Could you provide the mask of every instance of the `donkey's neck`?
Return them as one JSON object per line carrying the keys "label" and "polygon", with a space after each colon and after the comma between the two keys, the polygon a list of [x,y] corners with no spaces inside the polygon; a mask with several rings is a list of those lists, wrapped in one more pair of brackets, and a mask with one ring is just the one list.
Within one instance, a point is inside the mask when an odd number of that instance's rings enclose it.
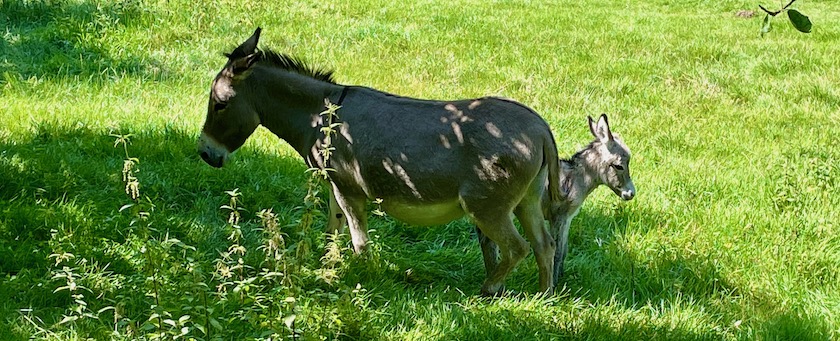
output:
{"label": "donkey's neck", "polygon": [[288,143],[305,159],[310,162],[313,147],[320,135],[320,128],[322,119],[319,114],[325,110],[325,98],[335,103],[344,87],[338,85],[312,78],[295,72],[266,67],[254,70],[248,78],[249,88],[253,93],[253,102],[260,119],[260,123],[274,134]]}

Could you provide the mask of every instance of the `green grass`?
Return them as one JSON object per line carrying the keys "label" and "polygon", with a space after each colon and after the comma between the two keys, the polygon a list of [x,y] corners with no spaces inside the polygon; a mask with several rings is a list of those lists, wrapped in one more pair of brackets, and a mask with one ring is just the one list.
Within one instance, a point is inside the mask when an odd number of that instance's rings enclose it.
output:
{"label": "green grass", "polygon": [[[812,34],[800,34],[780,17],[768,37],[757,35],[762,17],[740,18],[734,12],[758,7],[750,1],[644,1],[590,0],[564,3],[520,1],[347,1],[340,4],[288,1],[54,1],[0,0],[0,175],[0,331],[0,339],[137,339],[163,332],[173,337],[183,331],[195,339],[253,339],[292,336],[286,316],[302,339],[622,339],[776,339],[821,340],[840,338],[840,156],[840,59],[836,58],[840,7],[832,1],[800,0],[795,4],[815,22]],[[261,44],[336,70],[336,80],[414,97],[445,99],[499,95],[519,100],[541,114],[554,129],[561,155],[568,156],[590,140],[584,116],[608,112],[613,127],[633,150],[633,174],[639,195],[626,204],[604,189],[595,192],[572,224],[567,272],[555,297],[537,296],[537,269],[531,256],[508,278],[508,287],[527,294],[491,300],[476,297],[484,275],[480,252],[468,221],[433,227],[411,227],[387,218],[372,218],[373,251],[365,257],[351,256],[344,242],[334,265],[322,266],[324,218],[317,216],[311,229],[304,229],[307,168],[289,147],[261,128],[221,171],[205,165],[195,154],[195,141],[204,118],[209,84],[224,62],[222,55],[260,26],[264,27]],[[245,247],[244,265],[286,264],[283,277],[270,278],[250,268],[225,281],[216,268],[231,243]],[[281,262],[265,262],[258,210],[272,208],[286,237]],[[138,160],[141,200],[129,209],[121,172],[125,153],[110,134],[132,134],[127,152]],[[236,188],[241,192],[241,237],[230,241],[226,191]],[[98,316],[57,324],[79,306],[67,289],[66,270],[75,276],[88,311]],[[237,279],[254,280],[239,291],[223,291],[216,286]],[[155,326],[154,313],[169,316],[175,325]],[[54,255],[68,253],[76,257],[57,263]],[[323,269],[332,269],[337,277],[328,281]]]}

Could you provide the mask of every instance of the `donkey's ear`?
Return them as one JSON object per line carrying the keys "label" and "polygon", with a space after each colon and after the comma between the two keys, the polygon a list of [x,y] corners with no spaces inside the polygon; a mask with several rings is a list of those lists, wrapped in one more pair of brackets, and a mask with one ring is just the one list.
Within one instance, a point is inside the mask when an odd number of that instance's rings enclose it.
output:
{"label": "donkey's ear", "polygon": [[589,124],[590,130],[594,137],[598,139],[602,142],[613,141],[613,136],[611,132],[606,114],[602,114],[599,118],[596,124],[592,118],[588,117]]}
{"label": "donkey's ear", "polygon": [[261,30],[262,29],[258,27],[251,37],[250,37],[227,56],[229,59],[226,69],[234,76],[241,75],[247,71],[259,57],[257,50],[257,46]]}
{"label": "donkey's ear", "polygon": [[231,59],[228,63],[228,67],[233,76],[238,76],[242,75],[251,68],[251,67],[258,58],[260,54],[253,53],[244,57],[235,59]]}
{"label": "donkey's ear", "polygon": [[259,37],[261,32],[261,28],[257,27],[254,33],[246,41],[241,44],[229,54],[227,55],[230,60],[235,60],[250,56],[256,53]]}

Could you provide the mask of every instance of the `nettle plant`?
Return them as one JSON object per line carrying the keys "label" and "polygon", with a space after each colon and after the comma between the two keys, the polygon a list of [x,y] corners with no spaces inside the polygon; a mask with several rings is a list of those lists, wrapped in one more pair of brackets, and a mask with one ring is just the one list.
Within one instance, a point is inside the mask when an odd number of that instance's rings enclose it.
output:
{"label": "nettle plant", "polygon": [[758,5],[766,14],[762,22],[761,30],[760,31],[762,36],[768,33],[772,30],[771,17],[775,17],[783,12],[786,13],[790,21],[794,28],[803,33],[810,33],[812,28],[812,24],[808,16],[805,15],[797,9],[791,8],[792,4],[797,0],[791,0],[780,9],[775,11],[768,10],[767,8],[762,5]]}

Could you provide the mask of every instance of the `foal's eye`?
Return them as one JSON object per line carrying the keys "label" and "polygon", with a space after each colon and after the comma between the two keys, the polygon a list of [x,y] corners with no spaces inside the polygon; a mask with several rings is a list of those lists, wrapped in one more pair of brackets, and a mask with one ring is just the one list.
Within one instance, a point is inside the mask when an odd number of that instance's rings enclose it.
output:
{"label": "foal's eye", "polygon": [[226,103],[218,102],[214,104],[214,111],[220,111],[225,109],[226,107]]}
{"label": "foal's eye", "polygon": [[624,169],[624,167],[618,164],[615,164],[611,165],[613,168],[619,171],[623,171]]}

